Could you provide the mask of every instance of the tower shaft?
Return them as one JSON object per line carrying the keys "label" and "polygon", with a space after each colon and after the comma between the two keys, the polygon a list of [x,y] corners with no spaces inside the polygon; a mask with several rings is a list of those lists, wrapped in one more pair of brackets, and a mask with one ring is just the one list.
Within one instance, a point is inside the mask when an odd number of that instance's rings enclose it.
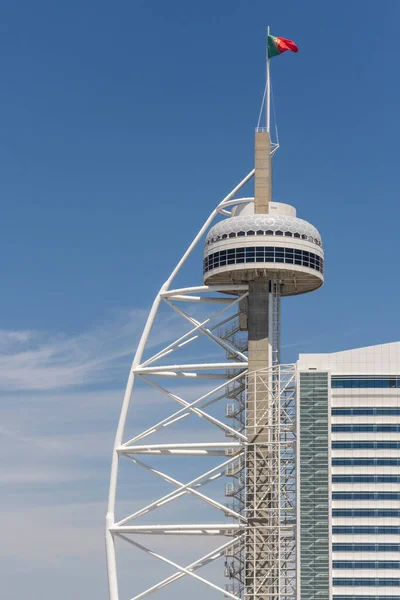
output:
{"label": "tower shaft", "polygon": [[255,193],[254,210],[255,214],[269,214],[269,205],[272,200],[272,170],[270,134],[266,131],[256,131],[255,136]]}
{"label": "tower shaft", "polygon": [[[245,550],[245,597],[254,600],[265,600],[279,597],[279,570],[277,561],[279,556],[279,494],[278,490],[279,464],[276,454],[279,450],[279,440],[273,439],[275,430],[273,421],[272,398],[273,383],[268,367],[272,366],[272,354],[271,350],[273,299],[272,289],[274,285],[268,272],[264,271],[254,277],[249,283],[248,312],[248,368],[249,372],[247,396],[247,425],[248,445],[246,465],[247,475],[246,513],[248,518],[248,529]],[[263,131],[255,133],[255,193],[254,214],[268,214],[272,195],[272,177],[270,143],[270,136],[268,132]]]}

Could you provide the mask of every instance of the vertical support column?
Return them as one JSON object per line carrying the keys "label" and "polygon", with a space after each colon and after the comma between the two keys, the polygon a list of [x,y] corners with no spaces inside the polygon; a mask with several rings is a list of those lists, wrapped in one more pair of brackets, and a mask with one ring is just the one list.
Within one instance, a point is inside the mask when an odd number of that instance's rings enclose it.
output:
{"label": "vertical support column", "polygon": [[272,200],[272,168],[270,136],[269,132],[265,131],[256,131],[255,136],[255,214],[269,214],[269,204]]}
{"label": "vertical support column", "polygon": [[[247,426],[248,444],[246,461],[247,479],[246,512],[248,520],[245,554],[245,600],[277,600],[279,595],[279,461],[276,453],[279,452],[279,440],[275,440],[276,426],[272,398],[272,382],[268,367],[272,366],[271,338],[271,328],[273,312],[273,297],[269,276],[261,275],[249,282],[248,311],[248,367],[249,373],[247,395]],[[272,181],[270,143],[270,134],[264,130],[255,133],[255,199],[254,210],[256,214],[269,214],[269,204],[272,200]]]}

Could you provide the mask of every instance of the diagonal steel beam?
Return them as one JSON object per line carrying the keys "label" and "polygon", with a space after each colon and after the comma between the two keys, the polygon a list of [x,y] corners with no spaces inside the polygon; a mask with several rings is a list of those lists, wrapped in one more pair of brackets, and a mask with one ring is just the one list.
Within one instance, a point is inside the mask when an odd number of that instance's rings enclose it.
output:
{"label": "diagonal steel beam", "polygon": [[[171,398],[184,405],[184,407],[138,435],[123,444],[124,445],[129,445],[138,440],[151,434],[160,429],[165,427],[181,418],[188,417],[190,413],[184,414],[187,410],[191,411],[204,400],[208,399],[214,394],[227,386],[227,381],[217,386],[217,387],[190,403],[178,397],[177,395],[170,392],[161,386],[143,376],[142,379],[147,383]],[[243,373],[240,373],[228,381],[231,383],[243,377]],[[225,424],[220,422],[224,430],[230,430],[232,429]],[[243,436],[239,433],[239,437]],[[236,430],[233,431],[237,434]],[[222,398],[226,396],[221,396]]]}
{"label": "diagonal steel beam", "polygon": [[128,456],[127,458],[138,465],[168,482],[178,486],[178,492],[182,490],[185,486],[186,488],[184,493],[189,493],[195,495],[208,504],[216,508],[224,513],[230,514],[233,518],[247,522],[247,520],[244,516],[214,500],[208,496],[191,487],[186,487],[185,484],[175,479],[167,474],[144,463],[136,458]]}
{"label": "diagonal steel beam", "polygon": [[[218,335],[214,334],[211,330],[207,328],[194,318],[189,315],[184,311],[169,301],[166,301],[175,311],[187,320],[192,324],[200,327],[201,332],[224,350],[235,354],[239,357],[246,361],[247,361],[247,356],[245,355],[232,344],[226,340],[221,339]],[[239,301],[249,295],[247,293],[240,296]]]}
{"label": "diagonal steel beam", "polygon": [[[229,541],[196,561],[185,567],[188,570],[197,570],[224,555],[225,550],[245,536],[241,535],[234,539]],[[186,573],[179,571],[168,577],[131,599],[134,600],[140,600],[154,592],[165,587],[171,583],[180,579],[186,576]],[[130,539],[120,534],[116,534],[126,541],[130,542]]]}
{"label": "diagonal steel beam", "polygon": [[186,575],[188,575],[210,587],[217,591],[221,592],[225,596],[232,598],[232,600],[241,600],[240,598],[234,595],[206,579],[198,575],[191,570],[187,568],[183,567],[160,554],[155,552],[133,540],[122,535],[119,536],[132,545],[140,549],[146,553],[169,565],[174,567],[180,572]]}
{"label": "diagonal steel beam", "polygon": [[132,520],[157,508],[161,504],[159,503],[165,504],[173,500],[180,495],[183,491],[206,478],[221,469],[225,468],[229,464],[236,460],[238,456],[233,456],[226,461],[192,480],[186,484],[178,491],[175,490],[162,497],[127,517],[116,523],[117,526],[121,526]]}
{"label": "diagonal steel beam", "polygon": [[[189,337],[189,336],[198,332],[204,333],[203,327],[228,310],[230,308],[238,304],[241,299],[248,295],[246,291],[244,294],[233,300],[226,305],[221,309],[201,322],[196,322],[195,326],[185,334],[148,359],[139,366],[143,367],[149,365],[166,355],[174,351],[176,346]],[[164,302],[179,312],[174,305],[172,305],[168,300],[164,298]],[[193,341],[199,337],[197,334],[191,341]]]}

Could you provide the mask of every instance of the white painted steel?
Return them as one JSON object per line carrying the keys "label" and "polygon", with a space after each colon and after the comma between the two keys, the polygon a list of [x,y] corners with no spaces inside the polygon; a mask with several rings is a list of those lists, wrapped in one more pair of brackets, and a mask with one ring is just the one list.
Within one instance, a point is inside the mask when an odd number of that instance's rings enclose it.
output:
{"label": "white painted steel", "polygon": [[[188,570],[196,570],[209,563],[224,555],[225,551],[227,551],[236,541],[230,540],[215,550],[202,557],[196,561],[192,563],[185,568]],[[178,572],[167,578],[161,581],[144,592],[134,597],[132,600],[139,600],[155,591],[156,591],[183,577],[185,574],[179,571]],[[242,536],[239,536],[239,541]]]}
{"label": "white painted steel", "polygon": [[[238,290],[238,286],[196,286],[170,291],[171,284],[193,251],[212,222],[219,213],[224,210],[225,205],[230,206],[236,202],[230,202],[238,191],[253,177],[255,169],[252,169],[248,174],[220,203],[212,212],[199,231],[168,278],[159,291],[154,301],[137,348],[128,379],[126,387],[117,429],[112,456],[109,497],[106,519],[106,541],[107,569],[110,600],[119,600],[118,588],[116,555],[114,535],[116,498],[118,474],[119,458],[129,448],[123,445],[123,437],[136,376],[146,374],[163,374],[169,376],[188,376],[183,371],[232,368],[232,364],[220,363],[216,366],[212,364],[186,365],[181,365],[175,370],[165,366],[157,369],[149,367],[143,367],[141,363],[144,351],[157,314],[164,299],[164,296],[183,295],[202,292],[230,292],[234,288]],[[239,363],[235,367],[245,370],[247,366],[245,363]],[[200,330],[202,326],[198,325],[194,328]],[[199,451],[208,453],[207,449]],[[246,286],[241,287],[243,291]]]}
{"label": "white painted steel", "polygon": [[233,599],[234,600],[241,600],[236,596],[229,593],[225,590],[214,584],[208,580],[195,574],[193,571],[179,565],[163,556],[159,553],[155,552],[136,542],[131,539],[125,538],[128,543],[133,545],[142,550],[148,554],[177,569],[184,574],[192,577],[212,588]]}

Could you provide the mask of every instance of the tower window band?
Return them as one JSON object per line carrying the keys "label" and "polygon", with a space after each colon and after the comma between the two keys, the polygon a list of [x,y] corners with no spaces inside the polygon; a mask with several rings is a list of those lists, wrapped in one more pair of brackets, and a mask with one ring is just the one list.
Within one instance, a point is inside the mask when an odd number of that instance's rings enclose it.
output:
{"label": "tower window band", "polygon": [[293,264],[304,266],[318,271],[323,273],[323,258],[315,254],[308,251],[298,249],[277,247],[258,247],[236,248],[215,252],[204,259],[204,274],[210,270],[231,264],[248,263],[263,262]]}

